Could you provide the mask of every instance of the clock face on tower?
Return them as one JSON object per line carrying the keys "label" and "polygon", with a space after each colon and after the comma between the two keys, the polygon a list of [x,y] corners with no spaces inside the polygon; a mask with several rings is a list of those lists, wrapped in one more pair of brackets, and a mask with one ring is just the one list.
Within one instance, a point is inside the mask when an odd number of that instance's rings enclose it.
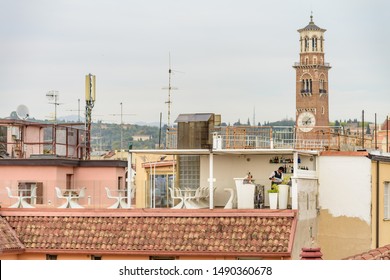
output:
{"label": "clock face on tower", "polygon": [[303,112],[298,115],[297,124],[299,128],[302,132],[308,132],[312,130],[315,125],[316,122],[314,114],[310,112]]}

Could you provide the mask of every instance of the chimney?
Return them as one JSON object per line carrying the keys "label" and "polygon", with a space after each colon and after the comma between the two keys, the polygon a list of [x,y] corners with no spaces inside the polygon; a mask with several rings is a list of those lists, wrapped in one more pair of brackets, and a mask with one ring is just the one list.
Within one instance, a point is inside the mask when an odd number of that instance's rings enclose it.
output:
{"label": "chimney", "polygon": [[315,248],[302,248],[302,251],[300,255],[302,261],[303,260],[322,260],[322,257],[321,248],[319,247]]}

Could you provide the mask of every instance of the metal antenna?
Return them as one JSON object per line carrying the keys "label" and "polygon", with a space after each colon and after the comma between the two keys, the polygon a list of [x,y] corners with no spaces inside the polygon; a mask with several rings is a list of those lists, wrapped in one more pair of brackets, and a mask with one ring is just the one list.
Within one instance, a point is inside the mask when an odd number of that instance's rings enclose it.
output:
{"label": "metal antenna", "polygon": [[117,116],[119,115],[120,117],[120,128],[121,132],[120,149],[122,152],[123,148],[123,115],[129,115],[133,116],[136,114],[123,114],[123,104],[124,103],[120,102],[120,114],[111,114],[109,114],[113,116]]}
{"label": "metal antenna", "polygon": [[71,109],[66,111],[77,111],[78,113],[78,122],[82,121],[81,120],[80,112],[81,114],[80,105],[80,97],[78,100],[78,109],[76,110]]}
{"label": "metal antenna", "polygon": [[57,106],[61,104],[59,103],[58,102],[59,96],[59,92],[55,90],[50,90],[46,95],[49,101],[54,101],[48,103],[53,104],[55,105],[54,120],[55,125],[57,122]]}
{"label": "metal antenna", "polygon": [[169,82],[168,87],[164,87],[163,89],[167,89],[168,91],[168,101],[164,102],[168,104],[167,126],[169,130],[170,125],[171,126],[170,122],[171,108],[171,102],[172,104],[171,97],[171,90],[177,90],[177,88],[171,86],[171,77],[172,73],[171,64],[171,57],[169,52]]}
{"label": "metal antenna", "polygon": [[87,74],[85,78],[85,98],[86,102],[85,111],[85,144],[86,150],[85,155],[85,159],[88,160],[90,159],[91,149],[91,134],[92,114],[92,110],[94,106],[96,99],[96,76],[91,74]]}

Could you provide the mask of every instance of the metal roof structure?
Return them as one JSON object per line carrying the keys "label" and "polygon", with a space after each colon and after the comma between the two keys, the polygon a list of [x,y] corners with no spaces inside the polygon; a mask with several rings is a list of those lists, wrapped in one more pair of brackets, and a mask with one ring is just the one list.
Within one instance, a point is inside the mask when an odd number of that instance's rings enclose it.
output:
{"label": "metal roof structure", "polygon": [[205,122],[209,121],[213,114],[211,113],[197,113],[193,114],[180,114],[176,120],[175,121],[176,123],[181,122],[201,122],[201,121]]}
{"label": "metal roof structure", "polygon": [[325,32],[326,30],[327,29],[323,29],[314,24],[313,17],[313,16],[310,17],[311,19],[309,23],[306,27],[303,28],[298,30],[298,32],[307,31],[320,31]]}

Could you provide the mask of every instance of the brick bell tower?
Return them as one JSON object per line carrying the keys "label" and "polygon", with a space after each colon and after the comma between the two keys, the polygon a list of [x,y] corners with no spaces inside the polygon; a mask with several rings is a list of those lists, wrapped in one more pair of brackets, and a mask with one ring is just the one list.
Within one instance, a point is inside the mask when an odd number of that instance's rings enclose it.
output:
{"label": "brick bell tower", "polygon": [[328,130],[329,125],[328,78],[328,72],[331,67],[329,63],[325,63],[324,50],[324,33],[326,30],[321,28],[314,24],[313,17],[311,14],[309,24],[305,27],[298,30],[300,37],[300,61],[293,66],[296,71],[296,127],[297,139],[304,139],[321,140],[326,137],[324,132]]}

